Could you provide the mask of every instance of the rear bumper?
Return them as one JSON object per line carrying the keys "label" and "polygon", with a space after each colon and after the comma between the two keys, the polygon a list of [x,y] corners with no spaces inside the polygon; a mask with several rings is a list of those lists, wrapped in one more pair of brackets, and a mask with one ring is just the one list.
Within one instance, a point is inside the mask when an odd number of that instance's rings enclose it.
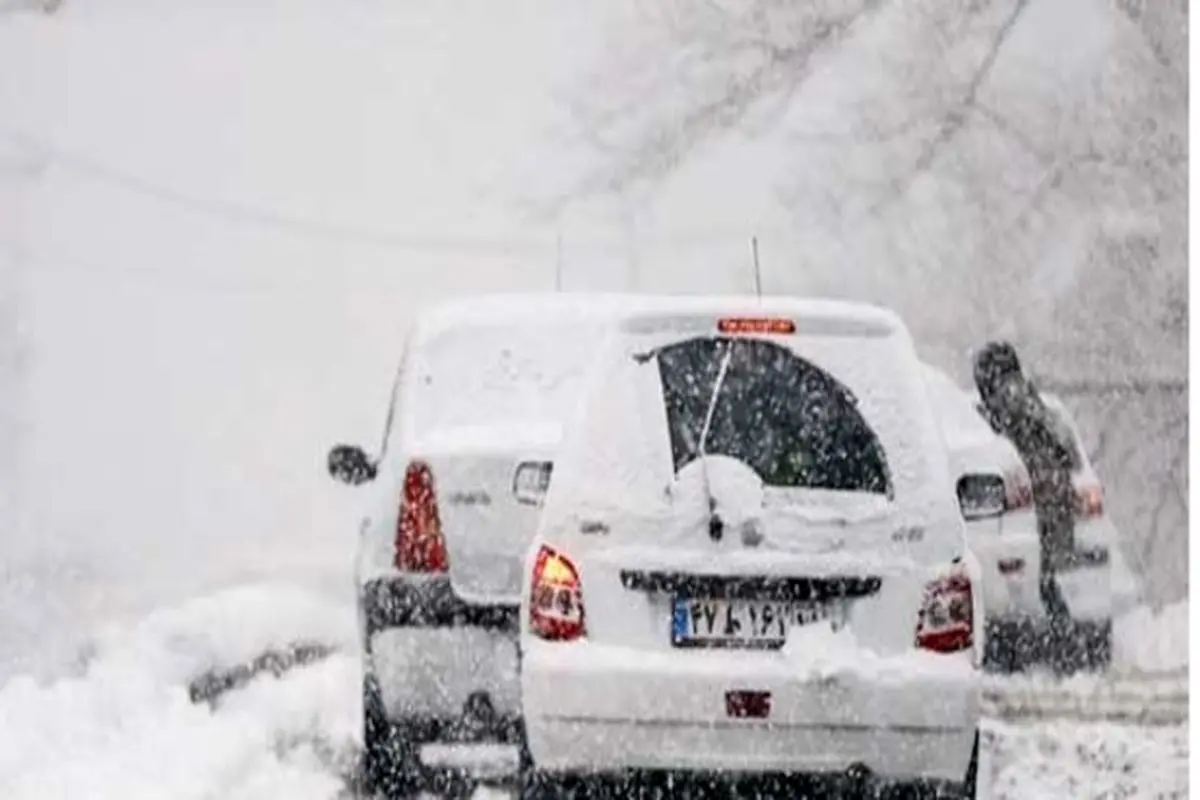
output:
{"label": "rear bumper", "polygon": [[540,718],[528,728],[530,752],[539,771],[573,773],[616,773],[631,769],[642,771],[803,774],[817,776],[843,775],[859,765],[889,781],[961,781],[966,774],[975,733],[974,729],[937,731],[866,728],[795,727],[745,724],[722,726],[675,723],[657,726],[618,720],[595,721]]}
{"label": "rear bumper", "polygon": [[[642,770],[836,774],[860,766],[888,780],[962,780],[969,764],[979,717],[979,682],[975,670],[965,669],[875,680],[846,673],[822,676],[799,676],[780,658],[737,659],[738,654],[692,653],[626,653],[592,644],[559,646],[536,642],[526,651],[522,679],[529,748],[536,768],[550,772],[603,773],[629,769]],[[770,691],[771,709],[768,719],[737,719],[726,716],[725,693],[732,689]]]}
{"label": "rear bumper", "polygon": [[370,639],[376,632],[392,628],[447,628],[468,627],[517,634],[518,609],[516,605],[468,603],[456,594],[448,577],[438,576],[417,581],[395,577],[375,578],[361,588],[359,601],[366,638]]}
{"label": "rear bumper", "polygon": [[515,606],[469,604],[455,594],[448,578],[437,577],[416,582],[397,578],[379,578],[364,585],[359,601],[366,668],[375,676],[385,716],[417,725],[434,737],[463,720],[466,710],[484,695],[497,720],[499,734],[520,716],[519,660],[516,629],[518,612]]}

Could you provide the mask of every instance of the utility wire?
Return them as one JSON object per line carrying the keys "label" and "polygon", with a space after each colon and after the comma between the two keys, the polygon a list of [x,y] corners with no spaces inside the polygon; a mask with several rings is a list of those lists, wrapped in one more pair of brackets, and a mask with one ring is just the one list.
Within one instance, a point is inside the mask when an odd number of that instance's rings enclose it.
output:
{"label": "utility wire", "polygon": [[344,243],[357,243],[385,248],[424,251],[432,250],[502,252],[548,252],[553,244],[482,238],[417,236],[332,223],[250,206],[196,197],[148,180],[83,155],[38,142],[11,130],[0,130],[0,139],[20,147],[44,160],[82,176],[198,214],[218,219],[233,225],[267,228],[302,236]]}
{"label": "utility wire", "polygon": [[[11,129],[0,128],[0,139],[28,153],[42,165],[52,165],[98,183],[118,188],[185,211],[236,226],[268,229],[303,237],[389,249],[422,252],[437,251],[524,255],[534,254],[553,259],[557,246],[555,236],[523,240],[460,235],[426,236],[333,223],[258,207],[195,196],[144,178],[81,153],[64,149]],[[743,231],[720,232],[707,228],[701,231],[676,233],[658,237],[639,237],[639,243],[650,245],[701,246],[721,241],[744,241]],[[572,241],[572,248],[618,254],[629,245],[615,238],[606,240]],[[777,233],[786,234],[785,228]]]}

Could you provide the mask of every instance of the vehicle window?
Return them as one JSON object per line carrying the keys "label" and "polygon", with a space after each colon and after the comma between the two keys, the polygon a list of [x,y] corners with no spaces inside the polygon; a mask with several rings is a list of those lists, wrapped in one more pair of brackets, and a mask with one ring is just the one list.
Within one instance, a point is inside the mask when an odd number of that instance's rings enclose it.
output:
{"label": "vehicle window", "polygon": [[770,486],[892,494],[892,485],[883,447],[856,407],[852,392],[831,376],[778,344],[762,340],[700,337],[665,347],[656,354],[663,388],[673,462],[676,473],[701,453],[701,436],[726,348],[731,348],[730,362],[716,399],[711,425],[703,449],[708,454],[730,456],[747,464]]}

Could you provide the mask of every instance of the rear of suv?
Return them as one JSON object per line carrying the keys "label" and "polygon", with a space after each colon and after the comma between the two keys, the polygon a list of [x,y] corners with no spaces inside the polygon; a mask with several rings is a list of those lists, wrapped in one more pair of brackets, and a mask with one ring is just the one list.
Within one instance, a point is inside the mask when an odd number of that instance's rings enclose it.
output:
{"label": "rear of suv", "polygon": [[649,783],[673,788],[714,782],[783,785],[800,797],[809,784],[849,785],[853,793],[896,782],[961,796],[975,796],[978,757],[979,669],[983,648],[978,563],[969,550],[949,479],[946,457],[908,333],[894,314],[870,307],[784,298],[667,298],[623,317],[600,357],[562,444],[536,537],[527,554],[521,620],[523,705],[535,787],[562,794],[572,784],[625,796]]}
{"label": "rear of suv", "polygon": [[1073,556],[1055,575],[1070,617],[1066,630],[1054,630],[1039,591],[1041,575],[1040,544],[1030,478],[1015,446],[992,429],[979,409],[978,394],[961,388],[944,373],[926,364],[924,377],[946,444],[955,485],[971,548],[979,559],[983,577],[983,602],[988,628],[986,666],[1008,672],[1039,663],[1049,663],[1061,670],[1107,668],[1111,657],[1112,621],[1115,615],[1134,607],[1139,599],[1139,587],[1120,550],[1117,531],[1105,511],[1102,486],[1082,444],[1076,423],[1061,399],[1049,394],[1041,395],[1061,439],[1070,451],[1076,500]]}
{"label": "rear of suv", "polygon": [[1041,573],[1040,545],[1030,477],[1014,445],[994,432],[974,406],[977,399],[954,383],[950,377],[931,365],[924,365],[925,381],[946,445],[951,477],[967,532],[968,541],[979,562],[983,578],[981,594],[988,632],[985,667],[1009,672],[1037,655],[1044,637],[1046,614],[1039,588]]}
{"label": "rear of suv", "polygon": [[330,473],[349,484],[374,482],[369,514],[361,521],[356,573],[363,666],[364,751],[362,775],[368,790],[394,796],[440,787],[461,776],[461,759],[467,753],[470,767],[509,770],[522,742],[517,621],[522,557],[536,527],[563,421],[576,401],[581,378],[604,333],[608,309],[623,302],[619,296],[503,295],[456,300],[423,313],[412,326],[395,380],[381,452],[372,458],[360,448],[340,445],[329,453]]}

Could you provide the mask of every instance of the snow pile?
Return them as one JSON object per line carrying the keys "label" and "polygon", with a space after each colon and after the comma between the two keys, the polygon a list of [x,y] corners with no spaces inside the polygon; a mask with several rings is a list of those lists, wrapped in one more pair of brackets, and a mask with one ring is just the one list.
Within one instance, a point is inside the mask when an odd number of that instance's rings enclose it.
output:
{"label": "snow pile", "polygon": [[988,755],[981,764],[982,778],[991,777],[991,796],[1000,800],[1059,800],[1066,798],[1186,798],[1188,794],[1188,731],[1186,725],[1160,728],[1113,725],[1082,725],[1077,722],[1057,722],[1050,724],[1026,726],[989,723],[984,732],[983,747]]}
{"label": "snow pile", "polygon": [[40,685],[30,677],[15,678],[0,689],[0,796],[14,800],[88,797],[135,798],[266,797],[327,798],[337,796],[352,768],[360,714],[356,691],[360,667],[354,655],[339,655],[276,680],[262,679],[224,697],[216,710],[189,701],[187,680],[214,667],[228,666],[297,640],[343,645],[352,640],[353,616],[296,591],[267,587],[239,588],[154,614],[129,631],[109,630],[97,640],[82,675]]}
{"label": "snow pile", "polygon": [[1150,672],[1159,672],[1186,668],[1189,663],[1188,602],[1184,600],[1164,607],[1157,612],[1146,606],[1142,606],[1117,619],[1114,624],[1114,665],[1117,669]]}
{"label": "snow pile", "polygon": [[826,623],[792,627],[782,652],[789,662],[814,678],[820,679],[842,675],[852,675],[866,678],[877,684],[901,683],[917,679],[926,679],[935,674],[941,679],[973,683],[977,676],[968,659],[950,658],[929,651],[915,650],[897,654],[883,655],[869,648],[860,646],[851,629],[843,628],[835,631],[832,624]]}

